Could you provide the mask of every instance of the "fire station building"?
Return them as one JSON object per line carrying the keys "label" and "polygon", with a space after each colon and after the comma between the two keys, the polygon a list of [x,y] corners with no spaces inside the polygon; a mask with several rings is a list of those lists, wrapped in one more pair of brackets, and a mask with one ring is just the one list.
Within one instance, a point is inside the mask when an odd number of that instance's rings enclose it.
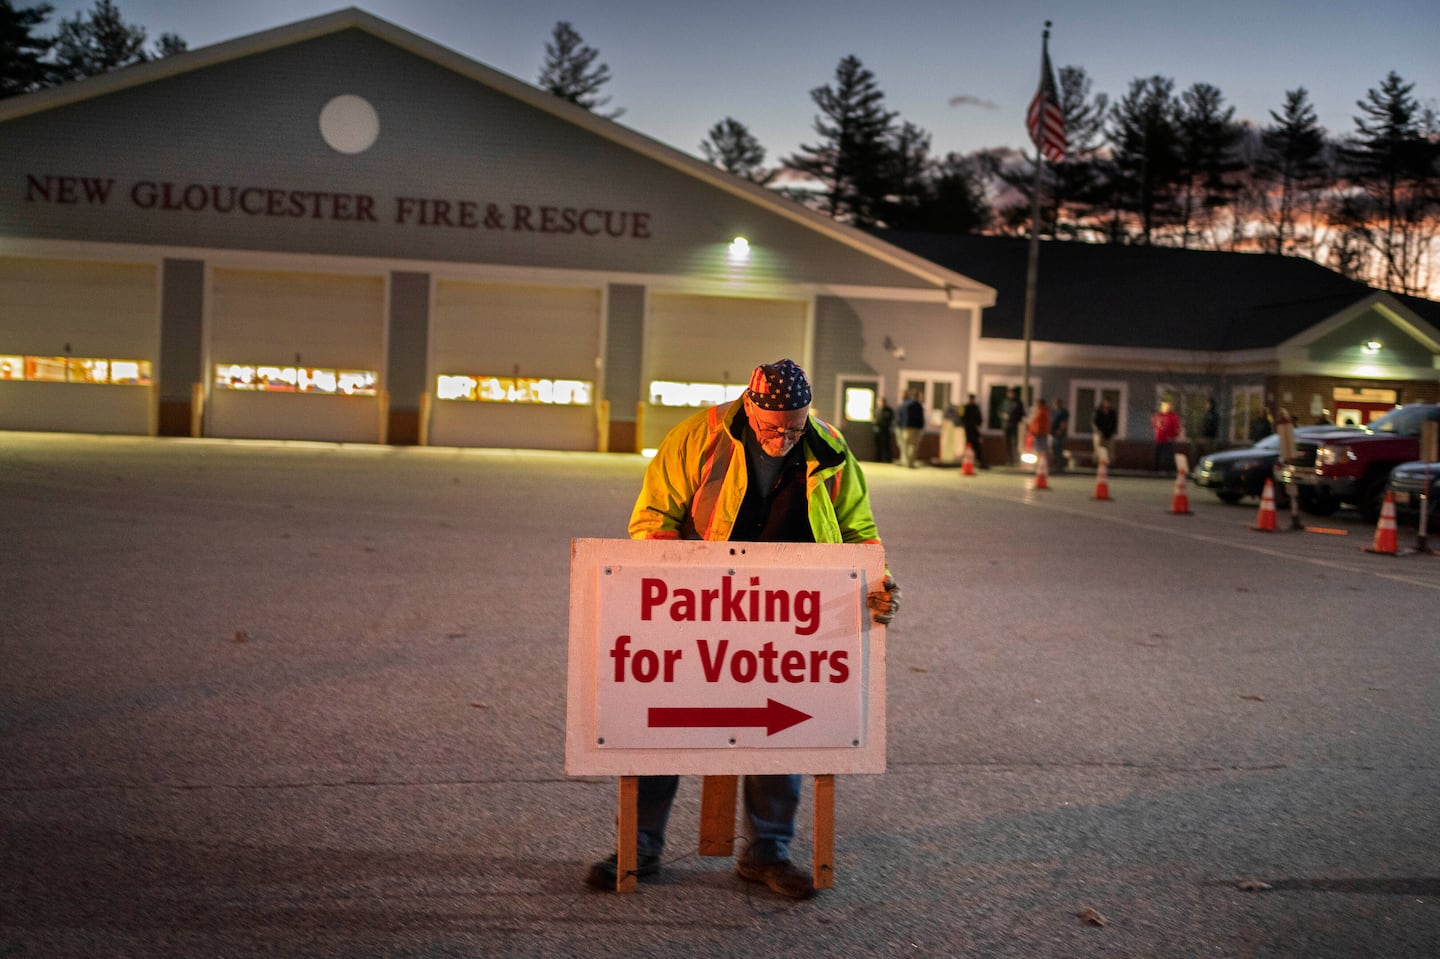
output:
{"label": "fire station building", "polygon": [[655,446],[668,428],[692,410],[738,393],[754,364],[789,356],[810,371],[818,414],[843,427],[862,457],[871,446],[870,416],[877,397],[919,386],[933,412],[957,398],[973,365],[982,309],[995,301],[994,289],[828,218],[371,15],[347,10],[0,103],[0,429],[582,450],[631,450]]}

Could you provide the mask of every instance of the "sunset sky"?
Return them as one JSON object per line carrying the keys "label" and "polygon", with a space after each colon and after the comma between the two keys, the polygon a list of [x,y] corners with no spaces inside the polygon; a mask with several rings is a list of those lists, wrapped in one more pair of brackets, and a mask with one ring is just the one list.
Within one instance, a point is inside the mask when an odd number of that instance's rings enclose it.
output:
{"label": "sunset sky", "polygon": [[[853,53],[874,73],[890,109],[931,132],[935,153],[1027,144],[1022,117],[1037,82],[1043,21],[1054,20],[1050,47],[1054,65],[1080,65],[1114,102],[1134,79],[1159,74],[1175,79],[1178,91],[1200,81],[1218,86],[1239,117],[1264,125],[1290,88],[1306,86],[1323,125],[1333,134],[1353,132],[1357,102],[1392,69],[1413,85],[1420,102],[1440,107],[1440,7],[1431,0],[1371,0],[1362,4],[1323,0],[1219,0],[1189,4],[1139,2],[904,0],[859,4],[835,0],[746,0],[701,4],[675,0],[507,0],[365,0],[361,9],[524,81],[535,83],[554,23],[567,19],[611,68],[610,108],[625,108],[619,123],[693,154],[711,126],[728,115],[747,125],[765,147],[770,164],[814,139],[811,88],[831,83],[838,60]],[[177,32],[193,49],[340,9],[337,0],[115,0],[128,22],[145,28],[153,41],[163,32]],[[48,30],[94,2],[51,0],[55,9]]]}

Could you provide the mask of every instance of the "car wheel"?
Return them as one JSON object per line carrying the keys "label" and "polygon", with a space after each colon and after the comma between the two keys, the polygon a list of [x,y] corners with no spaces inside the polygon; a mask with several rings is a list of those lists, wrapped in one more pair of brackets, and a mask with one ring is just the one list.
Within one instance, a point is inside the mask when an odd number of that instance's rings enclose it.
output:
{"label": "car wheel", "polygon": [[1312,491],[1302,490],[1299,494],[1300,507],[1306,512],[1318,516],[1331,516],[1339,509],[1340,504],[1338,500],[1332,496]]}
{"label": "car wheel", "polygon": [[1225,491],[1227,492],[1217,492],[1217,496],[1220,501],[1224,503],[1233,505],[1239,503],[1242,497],[1240,493]]}

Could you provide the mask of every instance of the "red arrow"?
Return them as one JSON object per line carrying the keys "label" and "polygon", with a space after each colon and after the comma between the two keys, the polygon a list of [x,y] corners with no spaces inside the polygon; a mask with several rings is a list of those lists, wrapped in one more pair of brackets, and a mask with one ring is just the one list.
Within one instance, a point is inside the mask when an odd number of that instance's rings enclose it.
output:
{"label": "red arrow", "polygon": [[737,727],[765,727],[769,736],[812,718],[813,716],[768,698],[766,706],[753,708],[739,707],[675,707],[671,708],[653,707],[648,710],[648,726],[652,728]]}

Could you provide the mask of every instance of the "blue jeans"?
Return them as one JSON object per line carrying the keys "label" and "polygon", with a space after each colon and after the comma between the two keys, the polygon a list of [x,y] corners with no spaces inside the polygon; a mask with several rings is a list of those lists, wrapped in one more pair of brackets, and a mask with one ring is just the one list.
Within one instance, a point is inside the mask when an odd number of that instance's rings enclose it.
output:
{"label": "blue jeans", "polygon": [[[797,775],[748,775],[743,778],[746,847],[738,856],[742,860],[759,864],[786,861],[789,857],[789,846],[795,835],[795,821],[801,792],[801,777]],[[637,852],[641,855],[661,856],[664,846],[664,833],[678,785],[679,776],[638,776],[637,829]]]}

